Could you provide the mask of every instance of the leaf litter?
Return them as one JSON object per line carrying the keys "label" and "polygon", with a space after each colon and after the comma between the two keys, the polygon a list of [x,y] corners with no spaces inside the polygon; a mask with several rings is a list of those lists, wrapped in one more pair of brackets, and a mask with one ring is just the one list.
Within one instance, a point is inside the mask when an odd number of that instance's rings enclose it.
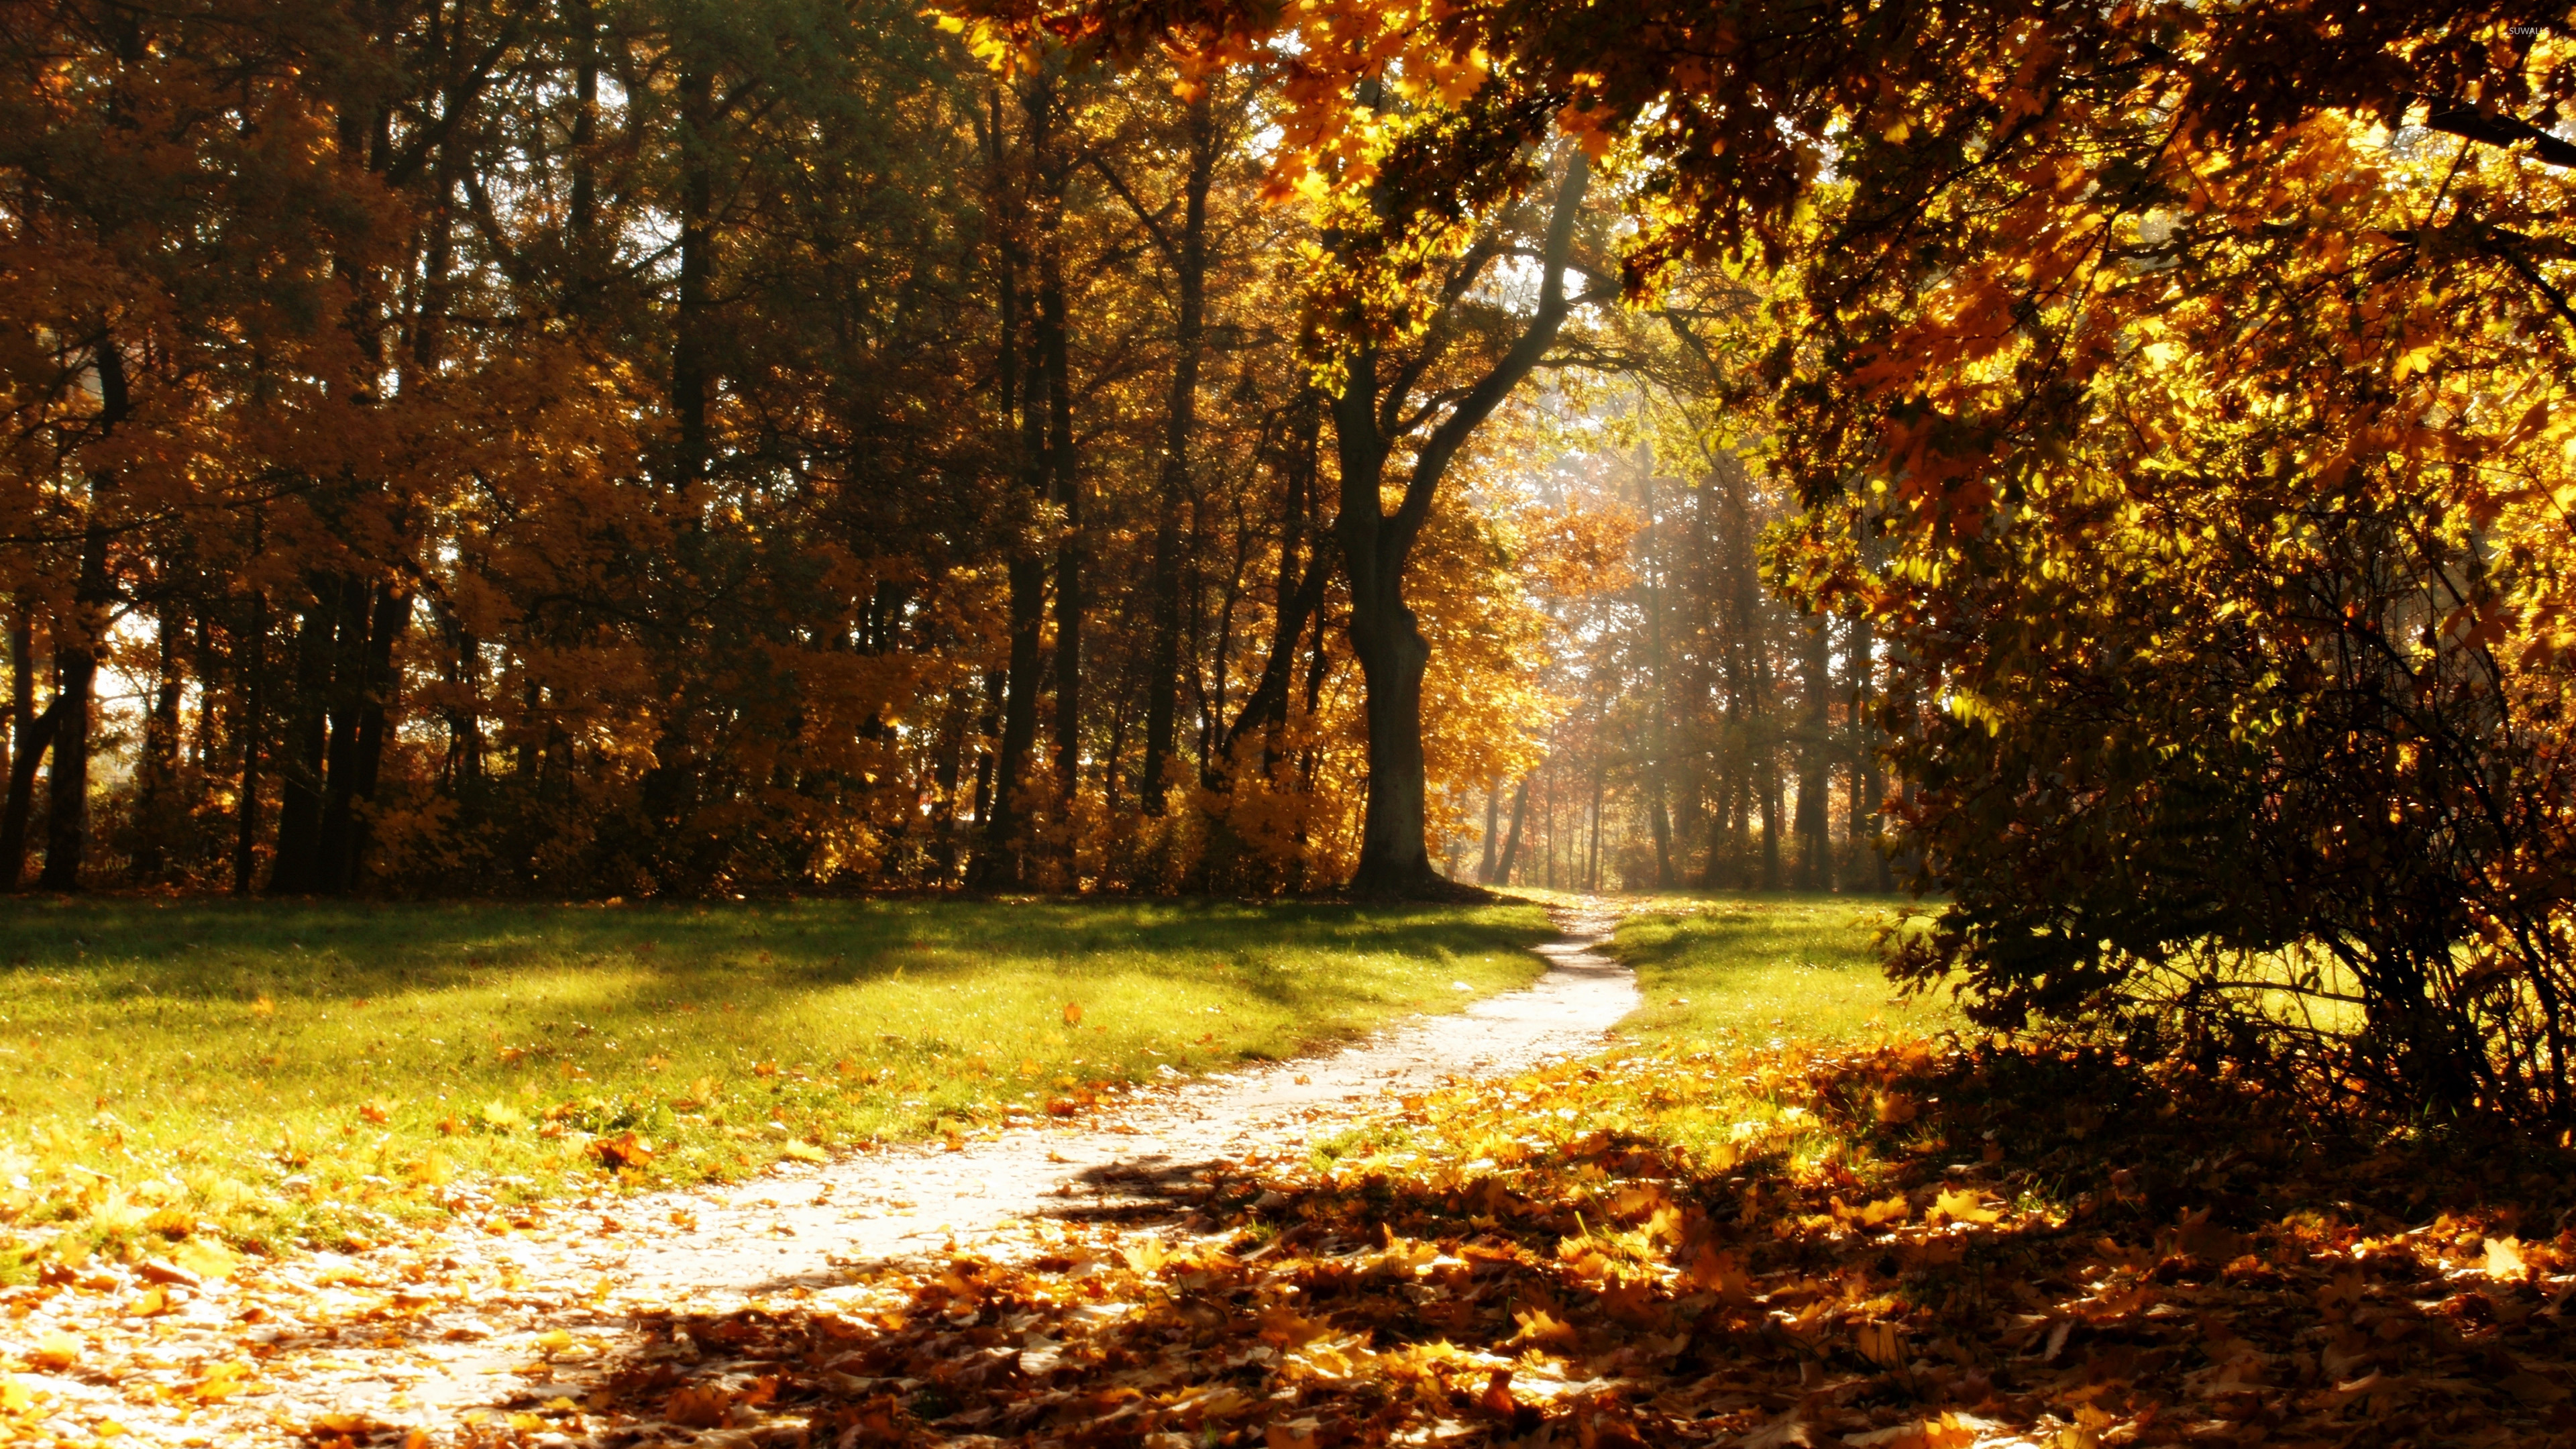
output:
{"label": "leaf litter", "polygon": [[[219,1278],[167,1263],[90,1268],[0,1296],[11,1363],[0,1385],[0,1426],[31,1442],[311,1442],[319,1444],[1136,1445],[1855,1445],[1878,1449],[2155,1444],[2576,1445],[2576,1371],[2567,1354],[2576,1176],[2561,1145],[2330,1120],[2232,1071],[2041,1043],[1888,1041],[1715,1052],[1640,1051],[1431,1087],[1405,1082],[1361,1109],[1311,1109],[1321,1140],[1185,1164],[1110,1211],[1027,1221],[952,1251],[859,1263],[732,1304],[535,1279],[505,1258],[456,1254],[453,1233],[352,1256],[240,1262]],[[490,1240],[597,1237],[626,1207],[597,1199],[549,1213],[458,1198],[458,1212]],[[492,1406],[437,1419],[404,1410],[404,1363],[487,1373]],[[392,1383],[381,1410],[354,1411],[343,1392],[357,1370]]]}

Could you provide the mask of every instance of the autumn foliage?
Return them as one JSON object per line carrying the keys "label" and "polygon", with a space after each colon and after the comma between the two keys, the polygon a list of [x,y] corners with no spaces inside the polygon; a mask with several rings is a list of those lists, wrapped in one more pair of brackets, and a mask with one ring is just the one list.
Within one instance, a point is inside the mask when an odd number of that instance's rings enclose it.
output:
{"label": "autumn foliage", "polygon": [[2151,1065],[2081,1048],[1944,1049],[1897,1042],[1858,1050],[1635,1055],[1410,1099],[1318,1161],[1174,1164],[1158,1183],[1162,1206],[1094,1222],[1071,1206],[1021,1255],[864,1274],[828,1306],[660,1316],[575,1417],[589,1431],[652,1438],[666,1423],[905,1445],[974,1434],[1023,1445],[1492,1443],[1957,1446],[2012,1440],[2082,1446],[2264,1440],[2327,1444],[2439,1437],[2465,1442],[2558,1443],[2569,1427],[2560,1331],[2570,1239],[2507,1203],[2549,1201],[2568,1165],[2495,1143],[2492,1202],[2457,1174],[2431,1180],[2382,1124],[2320,1140],[2298,1100],[2179,1058]]}
{"label": "autumn foliage", "polygon": [[[909,8],[820,3],[311,6],[200,0],[176,7],[14,6],[0,21],[1,588],[10,608],[12,777],[0,875],[40,858],[47,886],[142,884],[290,893],[673,893],[937,885],[1281,890],[1339,885],[1356,852],[1363,736],[1332,525],[1336,466],[1296,319],[1313,221],[1266,204],[1254,140],[1270,82],[1246,73],[1178,98],[1169,72],[1122,74],[1064,55],[1008,78]],[[1413,592],[1434,654],[1431,826],[1454,827],[1465,790],[1526,766],[1521,720],[1544,719],[1534,589],[1612,523],[1562,517],[1468,449],[1451,484],[1469,499],[1423,531]]]}

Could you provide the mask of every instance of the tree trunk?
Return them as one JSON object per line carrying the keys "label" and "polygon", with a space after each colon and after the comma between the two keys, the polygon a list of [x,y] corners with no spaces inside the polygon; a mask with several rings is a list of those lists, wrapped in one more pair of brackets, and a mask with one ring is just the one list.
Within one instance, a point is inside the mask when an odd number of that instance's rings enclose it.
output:
{"label": "tree trunk", "polygon": [[[1378,351],[1373,343],[1359,346],[1347,361],[1344,390],[1333,406],[1342,496],[1336,527],[1352,599],[1348,634],[1363,674],[1368,741],[1367,783],[1360,856],[1350,888],[1356,896],[1400,898],[1442,895],[1453,889],[1433,871],[1425,841],[1427,790],[1421,729],[1422,683],[1430,652],[1402,590],[1406,565],[1445,470],[1472,433],[1547,354],[1567,312],[1563,278],[1570,258],[1575,224],[1589,180],[1589,161],[1578,148],[1567,148],[1564,174],[1553,200],[1541,262],[1538,305],[1517,339],[1417,446],[1402,500],[1393,515],[1384,513],[1381,495],[1386,464],[1399,439],[1382,431]],[[1400,369],[1394,386],[1402,392],[1407,374]]]}
{"label": "tree trunk", "polygon": [[244,636],[247,653],[240,667],[245,677],[245,695],[240,729],[242,761],[233,862],[233,894],[247,896],[251,891],[254,872],[264,711],[266,611],[264,594],[253,594],[249,624]]}
{"label": "tree trunk", "polygon": [[16,891],[23,876],[27,825],[31,814],[34,773],[51,737],[51,717],[40,720],[34,707],[34,640],[31,616],[23,605],[14,611],[9,632],[11,682],[8,767],[5,790],[0,790],[0,891]]}
{"label": "tree trunk", "polygon": [[1600,887],[1600,864],[1604,784],[1604,777],[1601,765],[1596,758],[1592,779],[1592,787],[1589,805],[1589,838],[1587,848],[1585,875],[1587,892],[1597,893]]}
{"label": "tree trunk", "polygon": [[329,723],[327,696],[344,580],[333,576],[315,581],[315,600],[302,612],[297,632],[295,685],[283,767],[280,773],[281,807],[268,893],[275,895],[304,894],[317,890],[316,867],[323,809]]}
{"label": "tree trunk", "polygon": [[1832,688],[1827,621],[1820,617],[1810,621],[1806,633],[1801,672],[1803,719],[1800,733],[1795,830],[1800,839],[1799,879],[1801,888],[1812,891],[1831,890],[1834,884],[1827,802],[1832,751],[1830,732],[1830,700]]}
{"label": "tree trunk", "polygon": [[[1670,890],[1676,882],[1672,858],[1672,826],[1667,810],[1667,772],[1672,743],[1667,662],[1663,634],[1663,595],[1659,584],[1661,559],[1657,556],[1662,535],[1656,524],[1655,470],[1651,444],[1641,438],[1638,445],[1639,497],[1645,555],[1640,573],[1639,603],[1647,628],[1650,725],[1645,739],[1649,755],[1641,782],[1647,792],[1649,824],[1656,852],[1657,888]],[[1641,391],[1638,408],[1642,419],[1645,399]]]}
{"label": "tree trunk", "polygon": [[1216,146],[1210,91],[1203,89],[1191,102],[1186,116],[1190,164],[1185,184],[1183,225],[1175,259],[1177,306],[1174,370],[1167,407],[1164,455],[1159,482],[1151,582],[1152,636],[1147,685],[1146,751],[1140,802],[1144,814],[1160,817],[1166,809],[1169,768],[1176,734],[1180,626],[1178,522],[1189,479],[1191,442],[1204,331],[1206,201],[1212,185]]}
{"label": "tree trunk", "polygon": [[8,778],[5,805],[0,805],[0,890],[17,890],[24,874],[27,837],[37,770],[51,743],[60,700],[20,728]]}
{"label": "tree trunk", "polygon": [[[984,888],[1013,889],[1022,883],[1019,794],[1035,742],[1042,667],[1041,638],[1044,611],[1045,563],[1024,538],[1010,542],[1007,564],[1009,646],[999,747],[995,757],[981,847],[970,869],[970,880]],[[1009,425],[1015,403],[1023,483],[1032,502],[1047,496],[1050,473],[1046,429],[1052,380],[1042,348],[1021,377],[1019,280],[1024,260],[1016,227],[1025,222],[1010,203],[999,92],[994,93],[987,137],[997,209],[1004,214],[1001,251],[999,375],[1002,418]],[[1040,80],[1022,97],[1033,169],[1042,170],[1053,112],[1052,89]]]}
{"label": "tree trunk", "polygon": [[[98,651],[106,633],[112,595],[107,572],[107,532],[99,511],[116,480],[102,471],[92,477],[88,524],[84,533],[71,617],[57,621],[54,632],[57,680],[47,823],[47,857],[39,880],[42,889],[66,892],[79,890],[87,838],[90,748]],[[112,432],[131,414],[131,400],[122,352],[111,333],[103,332],[92,353],[101,397],[99,427],[102,436]]]}
{"label": "tree trunk", "polygon": [[1068,819],[1079,787],[1084,544],[1082,499],[1072,441],[1068,330],[1059,233],[1050,228],[1041,256],[1036,341],[1050,384],[1046,417],[1046,468],[1064,527],[1056,550],[1054,608],[1056,628],[1054,749],[1061,819]]}
{"label": "tree trunk", "polygon": [[1529,800],[1531,776],[1526,774],[1516,786],[1508,829],[1500,855],[1493,868],[1484,878],[1483,883],[1490,885],[1509,885],[1522,839]]}
{"label": "tree trunk", "polygon": [[683,129],[682,181],[678,223],[678,290],[673,333],[671,405],[675,426],[674,487],[684,488],[705,479],[712,454],[708,423],[711,383],[705,316],[708,306],[712,266],[710,229],[713,207],[713,164],[708,150],[713,119],[713,76],[695,64],[684,69],[677,83]]}
{"label": "tree trunk", "polygon": [[171,818],[180,752],[180,700],[182,668],[179,657],[179,638],[186,630],[185,616],[175,602],[165,598],[157,612],[155,640],[156,665],[151,705],[146,714],[137,777],[137,794],[130,868],[132,878],[147,883],[160,881],[169,870],[169,837],[175,823]]}
{"label": "tree trunk", "polygon": [[1492,884],[1499,845],[1500,817],[1500,792],[1498,783],[1488,785],[1484,822],[1481,840],[1481,857],[1476,878],[1480,884]]}

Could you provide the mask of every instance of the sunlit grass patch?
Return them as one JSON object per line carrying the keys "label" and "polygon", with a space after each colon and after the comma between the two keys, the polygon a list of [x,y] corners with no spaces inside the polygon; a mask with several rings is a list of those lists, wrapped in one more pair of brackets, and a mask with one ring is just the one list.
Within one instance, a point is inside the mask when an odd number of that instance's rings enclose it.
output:
{"label": "sunlit grass patch", "polygon": [[244,1244],[337,1242],[434,1209],[456,1183],[532,1198],[579,1185],[710,1180],[860,1142],[954,1131],[1079,1101],[1099,1086],[1294,1054],[1412,1012],[1447,1009],[1530,980],[1543,968],[1523,947],[1551,933],[1536,907],[1414,909],[1212,902],[849,902],[624,908],[103,902],[12,904],[0,919],[0,1219],[20,1245],[0,1269],[31,1254],[216,1234]]}
{"label": "sunlit grass patch", "polygon": [[1609,950],[1636,971],[1645,1006],[1621,1025],[1621,1036],[1640,1044],[1756,1044],[1774,1039],[1826,1043],[1886,1033],[1918,1036],[1957,1024],[1957,1015],[1942,998],[1901,999],[1881,971],[1874,941],[1879,931],[1897,919],[1897,909],[1888,902],[1822,894],[1748,894],[1656,899],[1624,918]]}

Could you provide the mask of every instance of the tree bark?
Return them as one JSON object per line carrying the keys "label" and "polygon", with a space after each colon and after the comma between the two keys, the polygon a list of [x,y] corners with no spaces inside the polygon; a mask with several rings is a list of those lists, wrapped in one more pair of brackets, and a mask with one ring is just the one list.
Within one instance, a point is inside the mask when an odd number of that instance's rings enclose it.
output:
{"label": "tree bark", "polygon": [[1808,622],[1801,665],[1803,718],[1800,732],[1795,831],[1800,839],[1799,883],[1804,890],[1819,891],[1834,888],[1827,802],[1831,767],[1830,706],[1832,687],[1827,621],[1820,617]]}
{"label": "tree bark", "polygon": [[1046,414],[1045,465],[1063,528],[1056,550],[1054,604],[1056,631],[1054,669],[1055,695],[1054,744],[1061,817],[1068,817],[1079,786],[1085,544],[1082,499],[1072,439],[1068,325],[1059,234],[1051,228],[1041,252],[1037,344],[1050,384]]}
{"label": "tree bark", "polygon": [[1531,775],[1524,775],[1515,790],[1508,829],[1499,857],[1491,871],[1487,873],[1481,883],[1489,885],[1509,885],[1522,839],[1529,801]]}
{"label": "tree bark", "polygon": [[155,639],[156,665],[151,703],[145,717],[139,764],[130,874],[139,882],[156,882],[168,874],[172,803],[180,751],[180,696],[183,672],[179,657],[179,636],[185,634],[186,622],[178,604],[165,596],[157,612]]}
{"label": "tree bark", "polygon": [[1404,898],[1444,894],[1449,888],[1431,866],[1425,835],[1427,785],[1421,729],[1422,684],[1430,651],[1403,591],[1405,568],[1444,471],[1471,434],[1547,354],[1567,312],[1564,282],[1577,218],[1589,179],[1588,161],[1579,149],[1570,148],[1546,228],[1538,306],[1517,340],[1420,444],[1397,511],[1382,512],[1381,488],[1388,460],[1399,439],[1389,433],[1388,420],[1400,415],[1405,387],[1401,370],[1391,400],[1380,399],[1379,357],[1374,342],[1363,342],[1350,354],[1344,390],[1333,404],[1341,493],[1336,529],[1352,598],[1348,635],[1363,674],[1368,743],[1367,786],[1359,861],[1349,889],[1360,897]]}
{"label": "tree bark", "polygon": [[673,338],[671,404],[675,425],[674,487],[684,488],[706,478],[711,452],[708,422],[711,382],[705,321],[712,270],[710,229],[713,209],[713,165],[709,150],[713,116],[713,76],[703,67],[691,64],[679,77],[678,90],[683,128],[681,190],[678,223],[679,276]]}
{"label": "tree bark", "polygon": [[1216,136],[1210,92],[1204,89],[1189,105],[1185,121],[1189,145],[1189,168],[1185,181],[1183,227],[1173,257],[1177,295],[1174,368],[1168,403],[1152,561],[1151,599],[1153,636],[1149,663],[1145,759],[1139,805],[1146,816],[1161,816],[1166,810],[1168,779],[1176,732],[1180,625],[1178,521],[1189,481],[1191,444],[1204,331],[1207,198],[1212,186]]}
{"label": "tree bark", "polygon": [[233,860],[233,894],[245,896],[251,893],[255,863],[255,843],[257,833],[265,685],[266,600],[264,593],[253,595],[249,625],[245,632],[246,657],[240,666],[245,676],[244,702],[241,723],[242,767]]}
{"label": "tree bark", "polygon": [[16,891],[24,875],[27,838],[37,770],[51,743],[60,700],[20,727],[8,778],[5,805],[0,805],[0,890]]}
{"label": "tree bark", "polygon": [[334,575],[315,580],[315,600],[302,611],[297,631],[294,694],[286,741],[287,753],[280,774],[281,809],[267,893],[277,896],[315,892],[329,731],[328,702],[332,655],[336,648],[344,580]]}
{"label": "tree bark", "polygon": [[[1046,568],[1042,556],[1023,538],[1010,541],[1007,562],[1009,648],[999,746],[995,760],[982,843],[969,874],[974,884],[985,888],[1010,889],[1022,884],[1019,794],[1036,738]],[[1052,380],[1042,348],[1021,377],[1019,279],[1025,260],[1018,231],[1026,219],[1011,201],[999,91],[993,95],[988,154],[997,209],[1003,214],[1000,278],[1001,333],[999,366],[1002,419],[1010,424],[1015,402],[1022,482],[1032,503],[1048,496],[1050,471],[1046,429]],[[1033,169],[1042,173],[1054,108],[1052,86],[1041,78],[1022,97]]]}
{"label": "tree bark", "polygon": [[1500,816],[1500,791],[1498,782],[1488,786],[1483,830],[1481,840],[1481,856],[1476,880],[1481,884],[1490,884],[1493,879],[1499,846]]}

